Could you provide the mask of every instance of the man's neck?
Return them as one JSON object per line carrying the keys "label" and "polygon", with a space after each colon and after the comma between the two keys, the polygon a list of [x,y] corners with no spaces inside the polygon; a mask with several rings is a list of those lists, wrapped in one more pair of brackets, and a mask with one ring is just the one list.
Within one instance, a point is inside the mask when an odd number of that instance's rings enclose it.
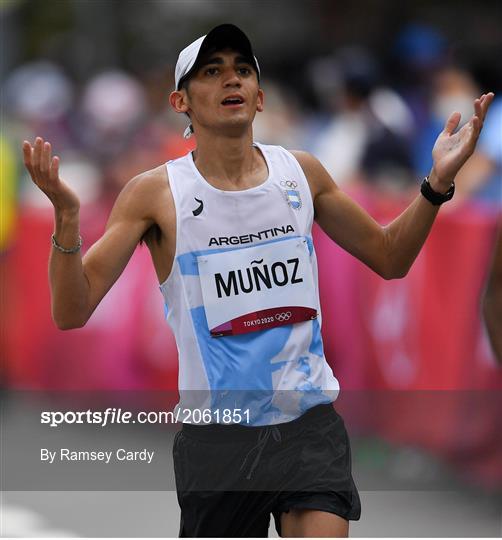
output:
{"label": "man's neck", "polygon": [[194,154],[195,165],[204,178],[215,187],[226,190],[237,190],[248,189],[262,183],[267,177],[267,167],[262,154],[253,147],[252,131],[241,137],[227,137],[223,136],[213,137],[199,137],[197,141],[197,148]]}

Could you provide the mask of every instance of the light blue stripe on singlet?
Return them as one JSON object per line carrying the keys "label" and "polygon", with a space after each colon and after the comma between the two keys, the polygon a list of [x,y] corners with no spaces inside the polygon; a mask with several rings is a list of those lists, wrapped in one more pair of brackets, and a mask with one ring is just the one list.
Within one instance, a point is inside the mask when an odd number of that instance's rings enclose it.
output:
{"label": "light blue stripe on singlet", "polygon": [[320,327],[318,319],[314,319],[312,322],[312,338],[309,350],[310,353],[320,357],[324,356],[323,344],[322,339]]}
{"label": "light blue stripe on singlet", "polygon": [[328,402],[323,399],[321,386],[316,386],[308,379],[311,374],[311,367],[309,362],[309,358],[306,356],[300,358],[299,366],[295,369],[305,374],[306,380],[296,387],[295,390],[304,393],[299,403],[299,407],[302,414],[311,407],[321,403]]}
{"label": "light blue stripe on singlet", "polygon": [[[299,404],[299,407],[302,414],[312,407],[321,403],[328,403],[332,401],[331,398],[323,394],[321,386],[313,385],[309,378],[311,374],[311,370],[310,361],[309,356],[300,358],[300,364],[296,369],[301,372],[305,373],[306,380],[296,387],[295,389],[303,394]],[[320,327],[318,319],[312,320],[312,337],[308,352],[320,359],[324,357],[323,345]]]}
{"label": "light blue stripe on singlet", "polygon": [[314,250],[313,241],[312,237],[304,237],[307,243],[307,244],[309,251],[309,255],[312,256]]}
{"label": "light blue stripe on singlet", "polygon": [[256,247],[292,239],[295,238],[304,238],[308,247],[310,256],[312,256],[313,250],[312,237],[288,236],[249,245],[245,247],[241,245],[233,247],[220,248],[200,250],[190,252],[178,255],[177,260],[182,275],[192,275],[194,276],[199,275],[199,271],[197,261],[197,257],[207,255]]}

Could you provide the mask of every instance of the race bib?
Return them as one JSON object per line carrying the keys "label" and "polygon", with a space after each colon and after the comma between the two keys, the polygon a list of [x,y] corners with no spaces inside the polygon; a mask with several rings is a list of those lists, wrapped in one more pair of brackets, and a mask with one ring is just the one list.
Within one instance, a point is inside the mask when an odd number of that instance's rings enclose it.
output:
{"label": "race bib", "polygon": [[215,337],[240,334],[313,319],[317,318],[317,301],[308,246],[305,238],[294,238],[286,240],[258,246],[205,255],[197,257],[204,306],[207,320],[211,335]]}

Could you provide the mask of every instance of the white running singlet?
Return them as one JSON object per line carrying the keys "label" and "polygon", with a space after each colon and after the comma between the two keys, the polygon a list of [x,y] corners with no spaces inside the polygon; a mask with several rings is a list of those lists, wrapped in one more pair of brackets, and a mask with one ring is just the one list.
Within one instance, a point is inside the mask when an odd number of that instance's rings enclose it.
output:
{"label": "white running singlet", "polygon": [[[300,165],[293,155],[281,147],[255,143],[267,162],[268,179],[260,185],[243,191],[224,191],[211,186],[196,168],[192,153],[166,164],[176,212],[176,250],[171,273],[160,287],[165,302],[166,318],[174,333],[179,353],[180,422],[208,422],[207,413],[203,420],[200,412],[212,410],[211,422],[267,425],[294,420],[316,404],[332,402],[338,395],[339,385],[324,356],[321,334],[321,318],[318,289],[317,264],[311,233],[314,211],[309,185]],[[243,420],[234,415],[239,409]],[[230,412],[223,418],[224,409]]]}

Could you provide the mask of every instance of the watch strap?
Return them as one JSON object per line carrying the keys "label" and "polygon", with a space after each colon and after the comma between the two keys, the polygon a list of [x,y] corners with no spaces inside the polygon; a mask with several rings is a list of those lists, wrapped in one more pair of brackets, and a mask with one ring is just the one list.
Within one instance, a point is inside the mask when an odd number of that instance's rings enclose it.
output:
{"label": "watch strap", "polygon": [[447,201],[451,200],[454,194],[455,190],[455,185],[453,181],[450,187],[446,193],[440,193],[433,190],[429,182],[429,178],[428,176],[423,179],[420,190],[423,196],[430,202],[437,207]]}

